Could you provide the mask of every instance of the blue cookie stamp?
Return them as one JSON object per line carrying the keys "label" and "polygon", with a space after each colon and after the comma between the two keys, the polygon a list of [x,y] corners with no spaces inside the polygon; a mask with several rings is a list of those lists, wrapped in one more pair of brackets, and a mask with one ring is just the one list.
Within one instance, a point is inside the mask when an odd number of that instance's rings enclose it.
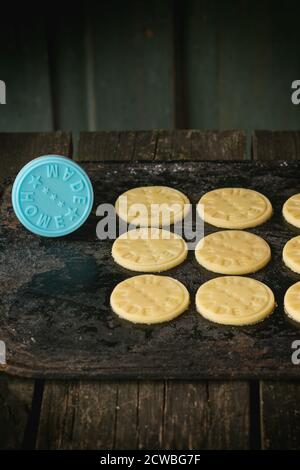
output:
{"label": "blue cookie stamp", "polygon": [[48,155],[34,159],[24,166],[18,174],[15,180],[12,191],[12,202],[15,213],[19,220],[27,229],[36,234],[47,237],[58,237],[67,235],[79,228],[85,222],[91,211],[93,204],[93,189],[89,177],[80,166],[68,158],[56,155]]}

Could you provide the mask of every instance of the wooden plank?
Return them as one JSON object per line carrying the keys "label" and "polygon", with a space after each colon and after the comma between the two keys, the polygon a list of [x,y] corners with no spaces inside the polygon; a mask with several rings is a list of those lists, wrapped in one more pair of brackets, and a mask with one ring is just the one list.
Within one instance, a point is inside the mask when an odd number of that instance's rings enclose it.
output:
{"label": "wooden plank", "polygon": [[191,135],[192,146],[191,153],[191,158],[194,160],[240,160],[246,158],[246,135],[244,131],[238,130],[233,131],[193,131]]}
{"label": "wooden plank", "polygon": [[74,156],[76,160],[85,161],[110,160],[114,160],[117,151],[119,139],[119,134],[115,132],[105,132],[107,131],[99,133],[95,132],[82,132],[80,135],[80,139],[78,149],[78,154]]}
{"label": "wooden plank", "polygon": [[70,155],[71,146],[71,134],[67,132],[59,131],[55,132],[17,133],[0,133],[0,178],[16,172],[26,163],[33,158],[48,154]]}
{"label": "wooden plank", "polygon": [[45,131],[51,131],[53,127],[51,95],[49,73],[45,13],[36,10],[33,16],[30,9],[20,6],[17,13],[7,12],[10,20],[5,20],[5,5],[1,15],[3,19],[0,32],[1,80],[6,81],[7,93],[7,103],[1,106],[0,121],[0,131],[22,132]]}
{"label": "wooden plank", "polygon": [[103,382],[60,382],[55,381],[46,383],[41,411],[37,442],[37,449],[110,449],[114,447],[115,434],[115,426],[118,388],[117,383]]}
{"label": "wooden plank", "polygon": [[191,160],[238,160],[245,157],[246,134],[242,131],[225,131],[221,132],[217,131],[179,130],[175,131],[169,130],[159,130],[155,131],[123,132],[81,132],[77,158],[76,159],[81,161],[140,160],[160,160],[164,161],[173,160],[183,160],[187,158]]}
{"label": "wooden plank", "polygon": [[190,383],[169,381],[166,385],[165,412],[163,433],[164,439],[164,444],[167,449],[235,449],[248,449],[250,441],[249,434],[250,430],[249,385],[245,382],[196,382]]}
{"label": "wooden plank", "polygon": [[18,449],[22,448],[29,419],[32,407],[32,403],[34,388],[34,381],[10,377],[0,372],[0,420],[1,424],[0,429],[0,449]]}
{"label": "wooden plank", "polygon": [[[261,381],[260,386],[261,428],[262,449],[300,449],[300,407],[299,403],[300,389],[300,382],[287,382]],[[291,160],[300,159],[300,132],[266,131],[255,131],[253,135],[253,158],[260,160],[293,159]]]}
{"label": "wooden plank", "polygon": [[158,135],[158,131],[141,131],[136,133],[136,136],[134,152],[132,156],[132,160],[150,161],[154,159],[156,155]]}
{"label": "wooden plank", "polygon": [[163,421],[165,401],[165,385],[164,381],[139,381],[139,388],[138,413],[138,448],[150,450],[160,449],[165,447],[165,443],[163,440]]}
{"label": "wooden plank", "polygon": [[295,160],[300,158],[300,131],[260,131],[258,130],[253,133],[252,145],[253,149],[253,158],[259,160]]}
{"label": "wooden plank", "polygon": [[299,382],[291,383],[268,381],[263,381],[260,386],[261,390],[261,406],[262,434],[262,449],[291,450],[300,450],[300,386]]}
{"label": "wooden plank", "polygon": [[114,448],[123,450],[132,449],[137,449],[138,445],[138,417],[139,395],[139,383],[136,381],[121,381],[118,385],[118,395],[116,411],[116,419]]}
{"label": "wooden plank", "polygon": [[95,104],[95,128],[102,130],[141,129],[148,129],[160,127],[173,127],[175,120],[173,62],[174,51],[173,47],[172,2],[168,0],[163,2],[156,0],[149,2],[112,0],[104,3],[95,2],[88,12],[88,30],[91,52],[89,59],[91,63],[90,68],[93,72],[93,90],[92,99]]}

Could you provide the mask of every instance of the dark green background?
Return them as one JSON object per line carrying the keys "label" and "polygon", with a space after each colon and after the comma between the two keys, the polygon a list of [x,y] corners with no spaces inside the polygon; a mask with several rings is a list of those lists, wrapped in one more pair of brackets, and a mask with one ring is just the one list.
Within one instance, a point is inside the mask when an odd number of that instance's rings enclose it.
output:
{"label": "dark green background", "polygon": [[270,1],[228,0],[220,1],[190,0],[182,1],[161,0],[143,1],[113,0],[108,1],[73,3],[41,3],[39,9],[20,11],[18,4],[1,20],[0,41],[0,79],[5,80],[7,87],[7,105],[0,105],[0,131],[42,131],[58,129],[77,131],[84,130],[120,130],[161,128],[246,129],[249,135],[255,129],[300,129],[300,107],[291,104],[291,82],[300,78],[300,1]]}

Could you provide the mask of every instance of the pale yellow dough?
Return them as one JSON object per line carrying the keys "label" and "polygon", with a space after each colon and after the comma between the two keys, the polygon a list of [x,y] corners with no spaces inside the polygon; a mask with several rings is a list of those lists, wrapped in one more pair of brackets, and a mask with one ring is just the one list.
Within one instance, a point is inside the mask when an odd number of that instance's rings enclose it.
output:
{"label": "pale yellow dough", "polygon": [[287,315],[295,321],[300,322],[300,282],[296,282],[298,283],[293,284],[286,292],[284,299],[284,309]]}
{"label": "pale yellow dough", "polygon": [[210,234],[201,239],[196,247],[195,254],[198,263],[210,271],[222,274],[245,274],[254,272],[264,267],[269,261],[271,257],[271,251],[269,245],[260,237],[254,234],[248,232],[235,230],[229,230],[225,231],[221,231]]}
{"label": "pale yellow dough", "polygon": [[153,324],[169,321],[183,313],[189,307],[189,293],[185,286],[177,280],[170,277],[146,274],[129,278],[118,284],[114,289],[111,295],[110,301],[112,309],[118,316],[134,323]]}
{"label": "pale yellow dough", "polygon": [[286,266],[292,270],[293,271],[300,274],[300,236],[296,236],[287,242],[284,247],[283,252],[283,260]]}
{"label": "pale yellow dough", "polygon": [[251,278],[235,276],[225,276],[213,279],[201,285],[196,294],[196,306],[198,311],[202,316],[215,323],[231,325],[240,325],[253,324],[261,321],[271,314],[275,307],[275,301],[273,293],[270,288],[261,282]]}
{"label": "pale yellow dough", "polygon": [[282,211],[283,215],[287,222],[298,228],[300,228],[300,193],[296,194],[291,197],[284,203]]}
{"label": "pale yellow dough", "polygon": [[114,242],[112,249],[112,255],[115,261],[120,265],[130,270],[142,272],[161,272],[172,268],[180,264],[186,259],[188,251],[186,243],[179,235],[157,228],[138,228],[123,234]]}
{"label": "pale yellow dough", "polygon": [[158,227],[175,223],[183,219],[188,212],[190,203],[187,197],[178,190],[164,186],[149,186],[131,189],[122,194],[117,200],[115,205],[116,211],[120,218],[127,222],[136,226],[147,227]]}
{"label": "pale yellow dough", "polygon": [[200,216],[206,222],[217,227],[233,229],[243,229],[257,226],[263,223],[272,216],[272,206],[269,200],[262,194],[253,190],[241,188],[220,188],[210,191],[203,195],[199,201],[197,209]]}

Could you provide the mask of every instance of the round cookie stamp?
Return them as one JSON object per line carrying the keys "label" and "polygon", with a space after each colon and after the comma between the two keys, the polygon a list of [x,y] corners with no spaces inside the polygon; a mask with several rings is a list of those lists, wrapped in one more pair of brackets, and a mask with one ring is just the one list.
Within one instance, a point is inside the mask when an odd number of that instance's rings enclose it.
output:
{"label": "round cookie stamp", "polygon": [[175,189],[164,186],[149,186],[131,189],[122,194],[117,200],[115,206],[118,216],[125,221],[136,226],[147,227],[158,227],[173,224],[183,219],[188,212],[190,203],[187,197],[181,192]]}
{"label": "round cookie stamp", "polygon": [[283,215],[286,221],[292,225],[298,228],[300,228],[300,193],[299,193],[290,197],[284,204],[282,210]]}
{"label": "round cookie stamp", "polygon": [[202,316],[211,321],[216,323],[230,325],[242,325],[253,324],[261,321],[271,314],[275,307],[275,301],[273,293],[270,288],[261,282],[251,278],[235,276],[226,276],[213,279],[201,285],[196,294],[196,306],[197,310]]}
{"label": "round cookie stamp", "polygon": [[171,320],[183,313],[189,306],[189,293],[185,286],[177,280],[170,277],[156,275],[146,274],[129,278],[118,284],[114,289],[111,295],[110,301],[113,311],[120,317],[134,323],[149,324],[159,323]]}
{"label": "round cookie stamp", "polygon": [[197,260],[200,265],[209,270],[216,273],[237,275],[251,273],[257,271],[265,266],[269,261],[271,257],[271,251],[267,242],[260,237],[254,234],[248,232],[236,230],[229,230],[225,231],[219,231],[206,236],[200,240],[195,249],[195,255]]}
{"label": "round cookie stamp", "polygon": [[284,309],[286,314],[293,320],[297,322],[300,322],[300,282],[296,282],[296,283],[289,287],[285,294],[284,299]]}
{"label": "round cookie stamp", "polygon": [[76,230],[85,222],[91,211],[93,203],[93,189],[89,177],[81,167],[67,157],[55,155],[48,155],[34,159],[22,168],[15,179],[12,191],[12,202],[15,213],[19,220],[27,229],[36,234],[47,237],[57,237],[66,235]]}
{"label": "round cookie stamp", "polygon": [[125,233],[115,240],[112,249],[112,256],[117,263],[125,268],[135,271],[144,272],[161,272],[172,268],[180,264],[186,259],[188,251],[186,243],[181,236],[158,228],[138,228]]}
{"label": "round cookie stamp", "polygon": [[240,188],[220,188],[206,193],[200,199],[197,207],[200,217],[210,224],[220,228],[239,229],[254,227],[263,223],[272,216],[272,206],[270,202],[265,196],[258,192],[250,189]]}
{"label": "round cookie stamp", "polygon": [[299,274],[300,274],[300,236],[296,236],[289,240],[285,245],[283,249],[283,260],[285,265],[293,271]]}

